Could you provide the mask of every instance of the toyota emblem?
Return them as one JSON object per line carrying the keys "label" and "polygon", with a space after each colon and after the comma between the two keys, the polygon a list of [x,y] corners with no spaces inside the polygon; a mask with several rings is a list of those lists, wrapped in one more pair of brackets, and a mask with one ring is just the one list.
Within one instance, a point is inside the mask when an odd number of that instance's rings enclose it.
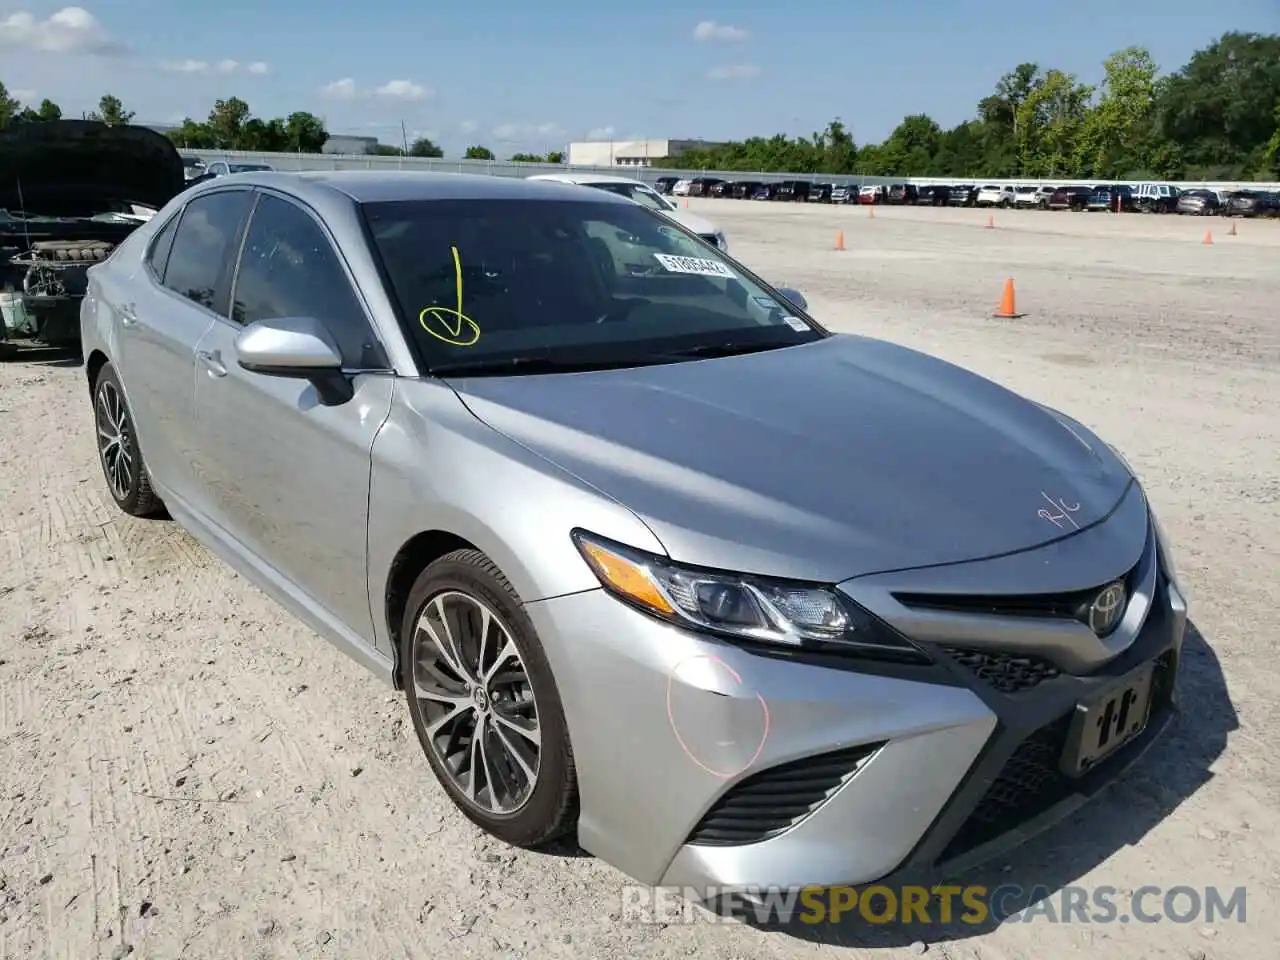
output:
{"label": "toyota emblem", "polygon": [[1104,637],[1111,633],[1120,623],[1127,605],[1127,594],[1124,583],[1118,581],[1102,588],[1087,609],[1087,624],[1097,636]]}

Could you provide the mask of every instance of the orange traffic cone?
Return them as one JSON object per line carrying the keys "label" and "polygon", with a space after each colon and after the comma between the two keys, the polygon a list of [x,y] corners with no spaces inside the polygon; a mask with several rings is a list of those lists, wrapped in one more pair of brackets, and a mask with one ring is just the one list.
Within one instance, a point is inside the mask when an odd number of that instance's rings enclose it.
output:
{"label": "orange traffic cone", "polygon": [[1233,220],[1227,235],[1232,236],[1237,236],[1237,228],[1236,224]]}
{"label": "orange traffic cone", "polygon": [[987,222],[985,226],[986,229],[994,229],[994,219],[993,215],[989,215]]}
{"label": "orange traffic cone", "polygon": [[1005,282],[999,308],[993,315],[996,318],[1012,319],[1024,316],[1024,314],[1017,312],[1016,307],[1014,282],[1012,278],[1008,278]]}
{"label": "orange traffic cone", "polygon": [[1203,238],[1202,243],[1206,245],[1210,245],[1214,243],[1211,230],[1206,230]]}
{"label": "orange traffic cone", "polygon": [[840,251],[845,251],[845,239],[843,231],[838,231],[835,240],[835,250]]}

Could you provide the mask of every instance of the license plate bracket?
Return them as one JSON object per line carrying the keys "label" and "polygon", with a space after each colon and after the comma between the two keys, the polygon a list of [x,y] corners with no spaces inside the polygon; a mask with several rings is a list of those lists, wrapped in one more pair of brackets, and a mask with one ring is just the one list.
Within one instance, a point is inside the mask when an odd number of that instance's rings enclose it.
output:
{"label": "license plate bracket", "polygon": [[1146,665],[1090,700],[1077,704],[1061,760],[1061,771],[1071,777],[1081,776],[1141,734],[1148,721],[1154,672],[1154,665]]}

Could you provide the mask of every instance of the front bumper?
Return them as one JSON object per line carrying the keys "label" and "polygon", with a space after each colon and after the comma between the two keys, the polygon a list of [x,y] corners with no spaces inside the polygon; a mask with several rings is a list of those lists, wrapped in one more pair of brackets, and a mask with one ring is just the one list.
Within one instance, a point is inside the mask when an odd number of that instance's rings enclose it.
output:
{"label": "front bumper", "polygon": [[[580,779],[580,845],[641,882],[698,889],[856,885],[889,878],[937,878],[997,855],[1074,810],[1136,760],[1167,726],[1175,711],[1174,685],[1187,609],[1177,589],[1156,570],[1148,570],[1148,602],[1127,646],[1100,666],[1078,675],[1054,665],[1056,638],[1031,628],[1021,641],[1006,631],[998,640],[1004,649],[967,644],[967,653],[939,642],[960,634],[946,618],[914,620],[915,638],[940,661],[929,667],[892,666],[864,661],[819,662],[761,655],[666,625],[628,608],[599,590],[532,603],[526,606],[547,650],[565,709]],[[1056,767],[1076,705],[1144,663],[1156,663],[1150,719],[1143,733],[1080,779],[1066,778]],[[1123,509],[1108,522],[1039,552],[1048,581],[1068,576],[1085,555],[1115,534],[1112,524],[1133,522]],[[884,584],[853,582],[842,587],[891,624],[897,618],[875,597]],[[955,573],[963,566],[1001,570],[1007,560],[953,567],[946,588],[982,573]],[[1120,558],[1135,571],[1157,553],[1152,532],[1140,557]],[[1041,568],[1024,555],[1025,569]]]}

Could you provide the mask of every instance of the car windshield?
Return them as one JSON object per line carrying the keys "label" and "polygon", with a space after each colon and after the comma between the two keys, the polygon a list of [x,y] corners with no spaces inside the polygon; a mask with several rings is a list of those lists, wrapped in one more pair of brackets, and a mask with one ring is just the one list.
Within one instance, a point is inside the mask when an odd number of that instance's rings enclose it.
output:
{"label": "car windshield", "polygon": [[432,372],[517,373],[580,367],[630,366],[797,345],[826,336],[772,290],[671,221],[634,203],[575,201],[453,199],[366,203],[361,207],[391,291]]}
{"label": "car windshield", "polygon": [[622,196],[659,211],[666,212],[675,208],[651,190],[637,184],[610,182],[592,182],[585,185]]}
{"label": "car windshield", "polygon": [[231,173],[269,171],[273,169],[268,164],[234,163],[229,166]]}

